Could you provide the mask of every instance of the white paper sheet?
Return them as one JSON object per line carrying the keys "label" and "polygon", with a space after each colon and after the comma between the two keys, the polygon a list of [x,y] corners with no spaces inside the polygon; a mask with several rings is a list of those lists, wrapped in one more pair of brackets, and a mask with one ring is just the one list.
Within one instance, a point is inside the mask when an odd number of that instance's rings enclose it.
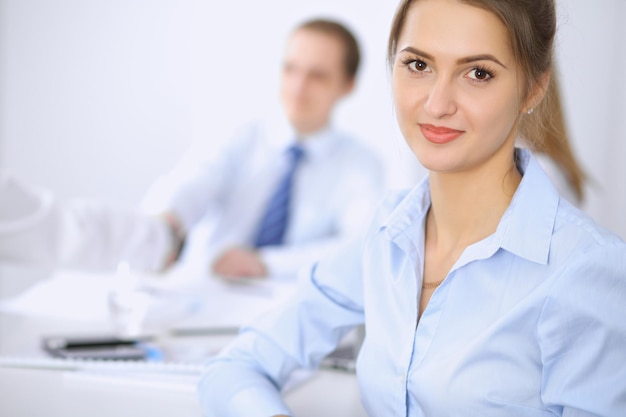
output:
{"label": "white paper sheet", "polygon": [[96,275],[87,275],[82,273],[68,272],[54,274],[48,279],[36,284],[17,296],[0,302],[0,311],[15,314],[31,317],[43,317],[54,319],[86,321],[109,321],[109,311],[107,301],[108,292],[111,285],[110,276]]}
{"label": "white paper sheet", "polygon": [[[136,327],[142,326],[154,329],[158,327],[162,329],[173,327],[180,331],[201,332],[213,329],[236,328],[290,297],[295,289],[295,282],[282,279],[251,279],[234,282],[213,277],[190,275],[186,270],[176,270],[161,276],[131,274],[122,268],[117,274],[96,274],[66,271],[59,271],[50,278],[35,285],[16,297],[0,302],[0,311],[24,316],[66,320],[108,322],[120,318],[124,312],[119,312],[118,304],[126,304],[132,307]],[[128,317],[121,318],[128,321]]]}

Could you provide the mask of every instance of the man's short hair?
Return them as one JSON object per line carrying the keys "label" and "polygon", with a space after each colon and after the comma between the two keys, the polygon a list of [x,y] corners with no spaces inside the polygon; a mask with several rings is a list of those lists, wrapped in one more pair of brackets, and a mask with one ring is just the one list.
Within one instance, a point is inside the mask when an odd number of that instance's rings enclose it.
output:
{"label": "man's short hair", "polygon": [[304,22],[297,26],[295,30],[311,30],[320,32],[335,37],[343,43],[345,52],[344,61],[344,67],[346,75],[351,79],[355,78],[360,62],[361,56],[358,43],[352,32],[344,25],[336,21],[320,18],[316,18]]}

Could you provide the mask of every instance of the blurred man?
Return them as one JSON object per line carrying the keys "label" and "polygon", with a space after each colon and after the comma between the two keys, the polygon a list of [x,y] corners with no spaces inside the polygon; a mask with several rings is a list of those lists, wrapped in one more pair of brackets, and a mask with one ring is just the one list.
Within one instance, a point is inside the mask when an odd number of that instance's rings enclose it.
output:
{"label": "blurred man", "polygon": [[338,102],[353,91],[360,57],[357,41],[347,28],[336,22],[325,20],[312,20],[299,25],[288,38],[283,63],[280,94],[284,111],[284,120],[258,122],[244,127],[229,143],[224,153],[200,165],[167,197],[168,219],[176,235],[186,236],[203,218],[209,217],[215,226],[202,247],[204,266],[215,274],[227,277],[255,277],[293,274],[297,269],[331,251],[344,241],[360,233],[373,205],[380,197],[384,184],[382,167],[379,160],[361,143],[334,129],[331,124],[331,117]]}

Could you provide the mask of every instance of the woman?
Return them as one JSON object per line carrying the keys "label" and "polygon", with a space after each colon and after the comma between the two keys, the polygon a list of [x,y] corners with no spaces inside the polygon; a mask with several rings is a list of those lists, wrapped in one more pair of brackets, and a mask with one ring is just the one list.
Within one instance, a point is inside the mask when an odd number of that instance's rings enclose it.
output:
{"label": "woman", "polygon": [[529,152],[514,148],[520,124],[529,117],[541,121],[542,99],[549,87],[555,20],[553,0],[403,0],[391,28],[389,52],[397,117],[404,137],[419,161],[429,170],[429,176],[413,190],[386,200],[363,243],[318,264],[301,280],[302,288],[293,302],[250,326],[217,358],[209,362],[199,393],[207,415],[232,416],[289,415],[277,391],[296,367],[314,367],[352,326],[365,322],[366,335],[356,367],[364,406],[371,416],[562,416],[626,416],[626,302],[626,245],[561,198]]}

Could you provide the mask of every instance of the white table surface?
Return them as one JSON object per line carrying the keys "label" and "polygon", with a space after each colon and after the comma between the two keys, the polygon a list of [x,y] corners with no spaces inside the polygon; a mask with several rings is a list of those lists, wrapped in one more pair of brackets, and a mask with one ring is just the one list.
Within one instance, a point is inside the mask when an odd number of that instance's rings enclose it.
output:
{"label": "white table surface", "polygon": [[[0,366],[0,416],[14,417],[133,416],[202,416],[197,397],[195,376],[144,374],[123,374],[119,372],[73,371],[69,370],[20,368]],[[285,399],[296,417],[323,416],[361,417],[366,415],[360,403],[356,375],[345,371],[323,370],[285,394]],[[16,357],[35,358],[47,357],[40,347],[42,335],[114,332],[112,323],[38,317],[0,313],[0,357]],[[200,356],[216,351],[235,335],[204,335],[183,337],[168,336],[161,340],[172,346],[186,345],[195,347],[194,355]]]}

